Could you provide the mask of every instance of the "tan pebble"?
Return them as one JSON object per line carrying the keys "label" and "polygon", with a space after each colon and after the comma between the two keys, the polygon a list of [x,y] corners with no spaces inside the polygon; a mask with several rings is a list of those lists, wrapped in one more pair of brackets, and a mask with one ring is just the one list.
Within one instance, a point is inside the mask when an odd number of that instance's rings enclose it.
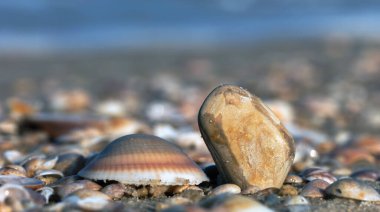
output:
{"label": "tan pebble", "polygon": [[345,178],[337,181],[332,184],[328,187],[326,188],[326,192],[327,194],[339,197],[364,201],[376,201],[376,202],[380,201],[380,196],[378,192],[373,188],[370,186],[353,179],[349,178]]}
{"label": "tan pebble", "polygon": [[219,211],[238,212],[245,211],[260,212],[268,212],[273,211],[273,210],[253,199],[239,195],[235,195],[226,199],[222,204],[217,207],[212,209],[211,211]]}
{"label": "tan pebble", "polygon": [[210,194],[213,195],[218,195],[226,193],[237,194],[239,194],[241,192],[241,188],[237,185],[233,184],[223,184],[213,189]]}
{"label": "tan pebble", "polygon": [[228,85],[222,85],[213,90],[205,100],[199,112],[198,121],[202,136],[212,155],[220,173],[227,182],[231,182],[243,188],[253,185],[257,186],[261,189],[272,187],[281,187],[288,173],[293,162],[295,150],[293,139],[277,117],[271,111],[261,100],[244,89],[236,86]]}
{"label": "tan pebble", "polygon": [[125,190],[125,185],[124,185],[120,183],[114,183],[116,184],[112,184],[108,185],[101,189],[101,192],[105,193],[107,195],[113,199],[113,200],[120,199],[124,196]]}
{"label": "tan pebble", "polygon": [[260,188],[256,186],[248,186],[248,187],[242,190],[241,194],[249,195],[250,194],[254,194],[259,191],[260,191]]}
{"label": "tan pebble", "polygon": [[283,185],[280,191],[279,190],[279,195],[284,196],[294,196],[298,195],[297,187],[296,189],[294,186],[290,185]]}
{"label": "tan pebble", "polygon": [[293,184],[300,184],[304,181],[303,180],[300,176],[293,174],[289,174],[291,175],[288,175],[285,179],[284,183]]}
{"label": "tan pebble", "polygon": [[304,197],[299,195],[295,196],[290,197],[286,200],[284,204],[288,206],[297,205],[309,205],[309,201]]}
{"label": "tan pebble", "polygon": [[324,191],[329,185],[329,183],[319,179],[315,179],[317,180],[314,180],[305,185],[300,194],[300,195],[311,198],[323,198],[324,196]]}

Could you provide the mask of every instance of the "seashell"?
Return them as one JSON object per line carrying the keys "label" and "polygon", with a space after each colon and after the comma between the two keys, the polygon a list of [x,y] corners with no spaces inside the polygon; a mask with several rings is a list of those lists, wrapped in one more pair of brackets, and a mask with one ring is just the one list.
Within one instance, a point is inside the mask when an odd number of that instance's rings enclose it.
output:
{"label": "seashell", "polygon": [[375,181],[379,179],[380,177],[380,172],[375,170],[369,169],[363,169],[365,170],[360,170],[353,173],[351,175],[352,178],[365,181]]}
{"label": "seashell", "polygon": [[11,175],[15,176],[26,177],[26,173],[25,169],[21,166],[17,165],[7,165],[7,166],[0,168],[0,175]]}
{"label": "seashell", "polygon": [[41,170],[52,169],[55,165],[58,160],[58,157],[56,156],[48,158],[42,158],[40,157],[34,158],[28,161],[23,165],[27,173],[27,176],[31,177],[35,175],[35,173],[37,170]]}
{"label": "seashell", "polygon": [[111,143],[101,152],[83,169],[77,175],[87,178],[97,180],[114,180],[125,184],[142,185],[181,185],[185,184],[192,185],[200,184],[208,179],[201,169],[178,148],[170,143],[158,137],[141,134],[134,134],[119,138]]}
{"label": "seashell", "polygon": [[63,181],[59,187],[58,186],[57,192],[60,197],[63,198],[76,191],[82,189],[97,191],[101,189],[102,187],[98,184],[94,182],[87,180],[79,180],[69,183],[64,183]]}
{"label": "seashell", "polygon": [[288,173],[293,161],[295,151],[293,139],[281,123],[273,114],[262,102],[261,100],[242,88],[229,85],[222,85],[213,90],[205,100],[199,112],[198,121],[201,133],[215,161],[219,171],[225,180],[236,184],[243,188],[253,185],[257,186],[261,189],[272,187],[281,187]]}
{"label": "seashell", "polygon": [[30,196],[28,192],[23,186],[15,184],[7,184],[9,183],[2,185],[0,188],[0,202],[4,202],[6,198],[10,197],[21,200],[24,199],[30,199]]}
{"label": "seashell", "polygon": [[49,202],[50,197],[54,194],[54,189],[50,187],[43,187],[36,190],[36,191],[40,192],[40,194],[44,197],[45,201],[46,204],[50,203]]}
{"label": "seashell", "polygon": [[307,184],[305,186],[302,190],[300,194],[300,195],[311,198],[322,198],[324,197],[324,193],[323,191],[330,185],[326,181],[318,179],[311,181]]}
{"label": "seashell", "polygon": [[52,169],[48,170],[38,170],[35,175],[34,177],[42,181],[47,185],[54,183],[56,181],[64,176],[62,172],[61,172],[57,170]]}
{"label": "seashell", "polygon": [[312,181],[316,179],[320,179],[325,181],[330,184],[336,181],[337,179],[331,174],[325,170],[321,168],[317,167],[313,167],[315,168],[310,168],[303,171],[301,174],[305,180],[310,181]]}
{"label": "seashell", "polygon": [[55,169],[62,172],[65,176],[68,176],[76,174],[84,167],[85,163],[85,159],[82,155],[74,153],[67,153],[65,154],[59,155],[58,160],[54,167],[54,169]]}
{"label": "seashell", "polygon": [[213,211],[220,211],[239,212],[243,211],[258,212],[272,212],[273,210],[253,199],[239,195],[234,195],[224,200],[222,204],[212,210]]}
{"label": "seashell", "polygon": [[44,183],[41,181],[37,179],[33,178],[22,177],[6,175],[0,175],[0,183],[1,185],[9,183],[10,184],[15,184],[23,186],[27,188],[36,189],[40,188],[44,186]]}
{"label": "seashell", "polygon": [[93,127],[98,129],[103,130],[107,128],[108,124],[107,120],[98,117],[94,117],[63,114],[65,115],[53,114],[39,114],[27,118],[22,122],[20,128],[25,131],[25,130],[32,129],[41,130],[45,132],[52,138],[56,138],[67,133],[71,132],[72,130],[85,128],[89,127]]}
{"label": "seashell", "polygon": [[326,193],[333,196],[351,199],[354,199],[364,201],[380,201],[380,195],[375,189],[368,185],[353,179],[349,178],[345,178],[337,181],[332,184],[328,187],[326,189]]}
{"label": "seashell", "polygon": [[99,191],[96,191],[88,189],[81,189],[72,193],[63,199],[63,201],[74,206],[78,207],[83,210],[102,210],[106,205],[110,203],[110,199],[111,200],[109,196]]}
{"label": "seashell", "polygon": [[123,184],[119,183],[114,183],[116,184],[112,184],[108,185],[101,189],[101,193],[102,192],[107,195],[114,200],[117,199],[121,199],[124,195],[126,188],[127,187]]}
{"label": "seashell", "polygon": [[230,194],[237,194],[241,193],[241,189],[238,185],[234,184],[224,184],[215,188],[211,191],[210,195],[217,195],[229,193]]}
{"label": "seashell", "polygon": [[295,196],[293,196],[289,198],[285,201],[285,205],[289,206],[296,205],[309,205],[309,201],[304,197],[299,195]]}

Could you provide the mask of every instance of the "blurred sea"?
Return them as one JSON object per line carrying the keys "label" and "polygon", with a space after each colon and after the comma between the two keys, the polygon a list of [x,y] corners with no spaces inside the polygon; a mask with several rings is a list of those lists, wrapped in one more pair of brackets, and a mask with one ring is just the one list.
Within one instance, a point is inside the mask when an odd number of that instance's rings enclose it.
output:
{"label": "blurred sea", "polygon": [[0,54],[17,53],[44,53],[54,51],[70,51],[74,50],[119,49],[126,50],[160,48],[174,49],[181,48],[206,48],[210,47],[262,42],[270,40],[336,37],[380,40],[380,1],[370,0],[331,0],[327,1],[309,0],[216,0],[212,1],[196,0],[177,1],[173,0],[150,1],[132,0],[103,1],[99,0],[86,1],[82,0],[48,1],[38,0],[34,1],[24,0],[15,1],[9,0],[2,0],[0,4]]}

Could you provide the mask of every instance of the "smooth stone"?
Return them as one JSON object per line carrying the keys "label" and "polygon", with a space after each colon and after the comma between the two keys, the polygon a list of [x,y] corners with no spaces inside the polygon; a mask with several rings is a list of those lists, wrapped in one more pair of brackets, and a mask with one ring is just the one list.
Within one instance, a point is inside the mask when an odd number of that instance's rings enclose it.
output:
{"label": "smooth stone", "polygon": [[218,195],[228,193],[233,194],[237,194],[241,193],[241,188],[238,186],[234,184],[224,184],[215,188],[211,191],[210,195]]}
{"label": "smooth stone", "polygon": [[375,189],[370,186],[356,180],[349,178],[345,178],[337,181],[332,184],[328,187],[326,189],[326,193],[333,196],[351,199],[354,199],[364,201],[380,201],[380,195]]}
{"label": "smooth stone", "polygon": [[281,187],[288,173],[293,162],[295,151],[293,138],[269,108],[257,97],[240,87],[229,85],[222,85],[213,90],[206,99],[200,109],[198,119],[199,128],[207,146],[210,151],[220,173],[226,182],[237,184],[243,189],[250,186],[256,186],[262,189],[273,187],[277,188]]}

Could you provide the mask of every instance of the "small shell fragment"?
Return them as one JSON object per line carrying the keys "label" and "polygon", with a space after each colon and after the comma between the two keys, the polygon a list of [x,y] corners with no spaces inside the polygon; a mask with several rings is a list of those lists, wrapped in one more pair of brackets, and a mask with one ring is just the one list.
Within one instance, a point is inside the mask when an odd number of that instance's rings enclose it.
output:
{"label": "small shell fragment", "polygon": [[345,178],[337,181],[332,184],[328,187],[326,189],[326,193],[334,196],[365,201],[380,201],[380,195],[375,189],[368,185],[355,180],[350,178]]}
{"label": "small shell fragment", "polygon": [[114,180],[125,184],[142,185],[196,185],[208,180],[207,176],[203,172],[195,163],[178,148],[172,144],[158,137],[149,135],[139,134],[124,136],[117,139],[111,143],[90,162],[87,166],[78,173],[78,175],[87,178],[97,180]]}
{"label": "small shell fragment", "polygon": [[295,151],[294,142],[292,138],[280,121],[261,100],[244,89],[240,87],[229,85],[223,85],[214,89],[205,100],[199,111],[198,122],[200,130],[204,140],[212,155],[220,173],[227,182],[236,184],[243,188],[253,185],[257,186],[261,189],[272,187],[281,187],[288,173],[293,162]]}

